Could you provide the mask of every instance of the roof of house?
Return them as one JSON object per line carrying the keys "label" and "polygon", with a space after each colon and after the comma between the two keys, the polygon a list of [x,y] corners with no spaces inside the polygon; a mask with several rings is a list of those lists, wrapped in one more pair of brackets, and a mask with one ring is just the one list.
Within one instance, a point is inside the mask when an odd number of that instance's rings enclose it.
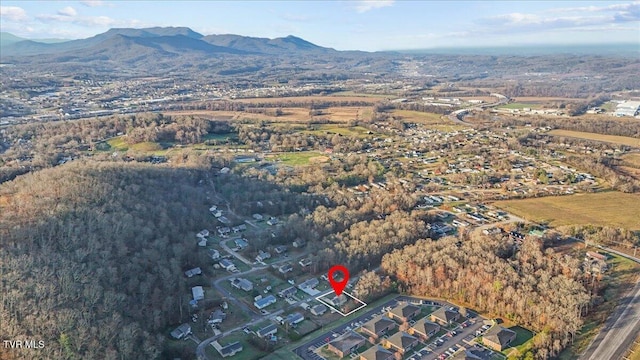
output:
{"label": "roof of house", "polygon": [[424,335],[429,334],[435,331],[435,332],[439,331],[440,327],[441,326],[437,324],[428,320],[427,318],[424,318],[417,321],[416,322],[412,327],[412,328],[421,333],[426,334]]}
{"label": "roof of house", "polygon": [[179,339],[191,332],[191,328],[190,324],[186,323],[179,326],[171,332],[171,334],[174,338]]}
{"label": "roof of house", "polygon": [[311,308],[311,312],[317,314],[321,314],[325,312],[326,312],[327,308],[326,306],[322,304],[317,304],[319,305],[316,305]]}
{"label": "roof of house", "polygon": [[410,335],[404,332],[400,331],[393,335],[386,340],[395,347],[401,349],[406,349],[412,345],[417,341],[418,341],[416,337]]}
{"label": "roof of house", "polygon": [[448,360],[482,360],[482,357],[481,357],[477,355],[472,351],[466,350],[462,351],[459,351],[454,354],[455,355]]}
{"label": "roof of house", "polygon": [[396,306],[390,312],[395,315],[399,317],[404,318],[409,317],[419,311],[420,309],[419,307],[408,303],[405,304]]}
{"label": "roof of house", "polygon": [[369,321],[362,325],[362,328],[366,329],[373,333],[378,334],[383,330],[391,326],[395,327],[396,323],[392,320],[382,316],[378,316]]}
{"label": "roof of house", "polygon": [[305,288],[312,288],[318,285],[319,284],[319,280],[316,278],[310,278],[304,282],[298,285],[298,286],[300,289]]}
{"label": "roof of house", "polygon": [[237,287],[246,291],[249,291],[253,289],[253,285],[252,282],[246,279],[242,278],[236,278],[231,281],[232,285]]}
{"label": "roof of house", "polygon": [[272,303],[274,303],[276,302],[276,298],[272,295],[268,295],[268,296],[254,302],[254,305],[259,308],[264,307]]}
{"label": "roof of house", "polygon": [[445,322],[449,322],[455,320],[459,315],[459,313],[448,309],[449,308],[441,307],[434,312],[430,315],[436,318]]}
{"label": "roof of house", "polygon": [[220,353],[223,357],[231,355],[235,353],[243,350],[243,346],[240,342],[236,341],[236,342],[231,343],[224,346],[219,350]]}
{"label": "roof of house", "polygon": [[295,312],[295,313],[290,314],[286,317],[284,321],[290,324],[295,324],[300,322],[304,320],[304,316],[300,313],[299,312]]}
{"label": "roof of house", "polygon": [[376,345],[361,354],[361,357],[366,359],[369,360],[385,360],[393,358],[394,356],[392,352],[383,348],[382,346]]}
{"label": "roof of house", "polygon": [[267,326],[258,330],[257,333],[257,334],[259,337],[263,337],[277,332],[277,327],[275,324],[271,324]]}
{"label": "roof of house", "polygon": [[509,329],[503,327],[499,325],[496,325],[489,329],[485,334],[483,338],[494,343],[499,344],[504,347],[508,344],[509,340],[513,338],[516,334],[515,332]]}
{"label": "roof of house", "polygon": [[353,348],[354,346],[357,347],[361,346],[366,340],[363,336],[352,331],[350,331],[342,336],[337,338],[330,342],[333,347],[343,352],[345,352]]}
{"label": "roof of house", "polygon": [[220,265],[226,268],[227,267],[232,266],[234,265],[232,261],[228,259],[221,259],[219,262]]}

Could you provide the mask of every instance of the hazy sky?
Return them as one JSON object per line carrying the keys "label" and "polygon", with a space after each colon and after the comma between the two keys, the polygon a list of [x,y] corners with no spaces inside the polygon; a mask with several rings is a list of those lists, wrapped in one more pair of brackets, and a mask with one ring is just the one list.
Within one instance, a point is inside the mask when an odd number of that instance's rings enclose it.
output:
{"label": "hazy sky", "polygon": [[361,1],[193,1],[12,1],[2,0],[0,8],[0,30],[30,38],[78,38],[89,37],[115,27],[186,26],[205,35],[229,33],[263,37],[278,37],[293,34],[317,44],[342,50],[354,49],[367,51],[440,47],[520,45],[535,44],[573,44],[623,42],[640,44],[640,1],[488,1],[407,1],[397,0]]}

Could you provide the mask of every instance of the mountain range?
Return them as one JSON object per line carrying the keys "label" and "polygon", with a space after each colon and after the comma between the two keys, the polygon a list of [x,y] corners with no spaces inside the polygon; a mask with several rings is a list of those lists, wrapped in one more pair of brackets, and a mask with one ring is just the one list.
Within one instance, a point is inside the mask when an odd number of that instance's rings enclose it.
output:
{"label": "mountain range", "polygon": [[28,40],[6,33],[2,33],[2,58],[13,58],[48,55],[52,61],[66,61],[117,60],[130,61],[141,60],[149,56],[173,56],[194,55],[237,54],[270,55],[283,55],[297,53],[319,54],[337,51],[319,46],[295,36],[271,39],[233,35],[211,35],[205,36],[186,27],[154,27],[141,29],[123,28],[115,28],[89,38],[59,42]]}

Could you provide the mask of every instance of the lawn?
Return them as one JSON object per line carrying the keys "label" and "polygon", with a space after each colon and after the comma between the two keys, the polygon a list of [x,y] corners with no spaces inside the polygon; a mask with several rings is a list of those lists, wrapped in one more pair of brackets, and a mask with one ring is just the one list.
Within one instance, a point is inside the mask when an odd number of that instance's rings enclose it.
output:
{"label": "lawn", "polygon": [[329,159],[327,157],[318,152],[312,151],[302,151],[298,152],[291,152],[279,154],[274,157],[281,163],[286,165],[295,166],[309,165],[311,163],[316,160],[322,161],[326,161]]}
{"label": "lawn", "polygon": [[[266,353],[260,350],[249,343],[248,338],[251,335],[247,335],[242,332],[235,332],[230,335],[225,337],[218,342],[223,346],[233,342],[238,341],[242,344],[243,350],[234,356],[233,356],[228,359],[237,360],[251,360],[258,359],[264,356]],[[210,356],[209,358],[217,359],[221,357],[219,354],[212,346],[208,346],[212,351],[207,350],[207,352]]]}
{"label": "lawn", "polygon": [[527,349],[531,347],[531,342],[529,341],[533,338],[534,334],[530,331],[526,329],[519,326],[514,326],[509,329],[516,332],[516,339],[511,343],[511,347],[505,350],[505,354],[509,354],[514,347],[519,354],[524,354]]}
{"label": "lawn", "polygon": [[567,196],[547,197],[516,200],[499,201],[494,203],[495,206],[531,221],[538,222],[546,222],[555,227],[565,225],[587,225],[616,226],[632,230],[640,230],[640,223],[638,219],[640,215],[640,195],[612,191],[588,194],[578,194]]}
{"label": "lawn", "polygon": [[119,136],[108,140],[107,142],[112,149],[120,151],[124,151],[128,150],[129,145],[125,142],[123,137]]}
{"label": "lawn", "polygon": [[556,136],[561,136],[577,138],[598,141],[611,143],[625,145],[640,148],[640,139],[636,138],[622,136],[606,135],[594,133],[584,132],[565,130],[556,129],[548,132],[548,134]]}

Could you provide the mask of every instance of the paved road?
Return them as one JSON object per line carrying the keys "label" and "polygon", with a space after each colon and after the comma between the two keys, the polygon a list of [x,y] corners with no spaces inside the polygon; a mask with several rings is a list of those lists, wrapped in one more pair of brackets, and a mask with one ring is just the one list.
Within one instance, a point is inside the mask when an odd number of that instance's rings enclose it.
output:
{"label": "paved road", "polygon": [[[587,350],[580,358],[582,360],[613,360],[622,359],[624,355],[640,333],[640,277],[634,286],[629,292],[627,296],[615,310],[607,320],[602,330],[594,339]],[[609,248],[598,246],[600,248],[624,257],[636,262],[640,263],[640,259],[632,257]]]}
{"label": "paved road", "polygon": [[[207,360],[204,348],[212,342],[221,338],[231,333],[239,330],[247,326],[253,325],[267,318],[271,319],[283,312],[282,310],[266,315],[261,314],[251,307],[242,301],[240,301],[230,292],[225,289],[221,284],[223,282],[235,277],[241,277],[256,272],[263,271],[272,265],[266,266],[254,267],[252,269],[238,273],[233,273],[217,279],[213,281],[213,287],[225,297],[228,302],[232,302],[236,308],[240,308],[251,320],[243,325],[227,331],[221,334],[213,336],[202,341],[196,348],[196,358],[203,360]],[[277,264],[291,261],[294,262],[300,258],[307,256],[307,252],[304,253],[297,256],[284,258],[271,264]]]}
{"label": "paved road", "polygon": [[473,110],[481,110],[487,108],[503,105],[508,103],[510,99],[504,95],[498,94],[490,94],[493,96],[498,98],[497,102],[489,104],[484,104],[470,108],[463,109],[457,110],[447,115],[448,119],[455,123],[463,125],[470,126],[473,124],[464,121],[463,118],[464,114],[469,112]]}

